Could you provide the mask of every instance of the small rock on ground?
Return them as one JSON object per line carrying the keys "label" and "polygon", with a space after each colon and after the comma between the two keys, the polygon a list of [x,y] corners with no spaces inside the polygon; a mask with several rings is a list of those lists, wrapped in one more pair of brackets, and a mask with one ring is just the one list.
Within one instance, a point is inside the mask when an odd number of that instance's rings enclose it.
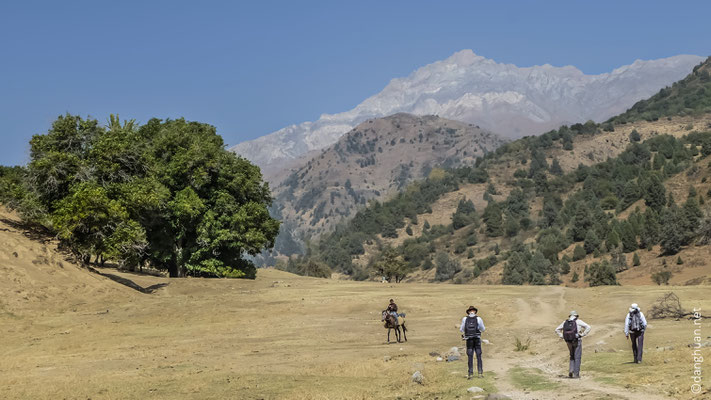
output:
{"label": "small rock on ground", "polygon": [[420,384],[423,384],[423,380],[424,378],[420,371],[416,371],[412,376],[411,378],[412,382]]}
{"label": "small rock on ground", "polygon": [[457,347],[453,347],[445,354],[445,358],[448,362],[455,361],[459,360],[461,357],[461,353],[460,353],[458,348]]}

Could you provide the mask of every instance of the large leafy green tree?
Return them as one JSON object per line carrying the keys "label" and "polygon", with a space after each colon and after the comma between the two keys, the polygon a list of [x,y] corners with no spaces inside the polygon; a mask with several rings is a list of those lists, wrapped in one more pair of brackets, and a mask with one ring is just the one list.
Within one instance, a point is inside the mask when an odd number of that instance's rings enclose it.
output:
{"label": "large leafy green tree", "polygon": [[259,168],[225,150],[223,140],[210,125],[180,119],[164,121],[153,119],[139,129],[140,135],[151,139],[150,156],[155,162],[155,178],[169,191],[165,209],[148,226],[148,237],[152,244],[151,257],[155,261],[167,266],[171,276],[196,275],[241,277],[254,277],[256,270],[245,254],[256,256],[264,247],[272,247],[279,228],[279,223],[270,217],[267,208],[271,201],[268,185],[263,182]]}
{"label": "large leafy green tree", "polygon": [[167,269],[171,276],[197,275],[202,276],[255,277],[256,269],[246,257],[272,246],[280,224],[270,216],[267,208],[271,203],[270,191],[257,167],[225,150],[223,141],[213,126],[181,119],[163,121],[154,119],[139,127],[132,121],[122,123],[112,115],[106,128],[95,120],[66,115],[58,117],[46,135],[35,135],[31,141],[31,159],[26,172],[31,195],[34,214],[46,215],[47,225],[58,233],[64,244],[85,262],[95,255],[99,260],[111,259],[131,268],[147,262],[156,268]]}

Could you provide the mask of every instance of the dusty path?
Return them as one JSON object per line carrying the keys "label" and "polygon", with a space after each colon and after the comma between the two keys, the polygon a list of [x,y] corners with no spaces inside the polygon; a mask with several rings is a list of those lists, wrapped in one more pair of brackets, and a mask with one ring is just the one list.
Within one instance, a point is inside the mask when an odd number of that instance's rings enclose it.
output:
{"label": "dusty path", "polygon": [[[516,353],[515,357],[498,355],[487,360],[487,367],[501,378],[496,382],[501,391],[516,399],[529,400],[548,398],[560,392],[560,389],[555,392],[530,392],[520,390],[511,382],[509,372],[514,367],[536,368],[544,372],[546,378],[564,387],[563,392],[579,393],[597,398],[601,396],[611,396],[615,398],[633,400],[663,400],[668,398],[651,391],[636,391],[602,383],[595,379],[595,374],[582,370],[580,379],[570,379],[563,372],[567,372],[567,350],[556,337],[553,330],[567,313],[565,305],[563,288],[553,288],[544,296],[536,296],[530,299],[517,298],[518,313],[526,325],[533,327],[544,327],[550,330],[551,339],[545,338],[541,340],[544,345],[540,353],[533,355],[524,352]],[[592,343],[602,343],[614,335],[620,335],[620,323],[593,325],[590,335],[585,339],[583,358],[596,347]]]}

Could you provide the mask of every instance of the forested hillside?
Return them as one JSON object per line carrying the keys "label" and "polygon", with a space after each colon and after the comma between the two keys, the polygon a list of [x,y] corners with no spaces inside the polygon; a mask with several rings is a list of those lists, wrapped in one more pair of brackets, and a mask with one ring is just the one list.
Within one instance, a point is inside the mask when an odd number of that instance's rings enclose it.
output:
{"label": "forested hillside", "polygon": [[[387,202],[373,202],[348,222],[313,244],[308,257],[291,260],[289,269],[299,271],[308,260],[311,266],[319,263],[359,280],[375,276],[461,282],[472,281],[513,284],[548,284],[595,285],[619,283],[617,274],[664,283],[695,267],[693,260],[684,260],[685,254],[698,259],[707,256],[711,225],[708,218],[709,168],[711,149],[711,116],[705,112],[711,93],[707,76],[710,66],[708,60],[684,80],[665,89],[651,99],[639,103],[626,113],[602,124],[588,123],[565,126],[537,137],[528,137],[503,145],[494,152],[478,159],[474,168],[433,169],[427,179],[412,185]],[[656,107],[657,101],[684,106]],[[709,271],[699,270],[691,278],[701,278]],[[658,112],[638,119],[648,108]]]}

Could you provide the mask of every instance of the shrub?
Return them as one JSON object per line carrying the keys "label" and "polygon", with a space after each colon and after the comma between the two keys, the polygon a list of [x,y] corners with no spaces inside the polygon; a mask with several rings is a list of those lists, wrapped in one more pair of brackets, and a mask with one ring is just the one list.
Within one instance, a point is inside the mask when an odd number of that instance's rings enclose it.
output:
{"label": "shrub", "polygon": [[639,142],[641,139],[640,135],[636,129],[633,129],[629,136],[630,141],[633,142]]}
{"label": "shrub", "polygon": [[585,253],[589,254],[593,252],[600,247],[600,241],[595,231],[591,229],[586,235],[584,241],[584,249]]}
{"label": "shrub", "polygon": [[528,350],[530,346],[531,339],[527,338],[525,342],[523,342],[517,337],[515,337],[515,346],[514,351],[515,351],[519,352]]}
{"label": "shrub", "polygon": [[606,261],[596,262],[587,267],[585,280],[589,283],[590,287],[608,285],[617,285],[616,274],[615,269]]}
{"label": "shrub", "polygon": [[573,252],[573,261],[576,261],[584,259],[587,253],[583,247],[579,245],[576,245]]}
{"label": "shrub", "polygon": [[654,273],[651,277],[652,279],[657,285],[668,285],[670,279],[672,275],[671,271],[665,270]]}
{"label": "shrub", "polygon": [[459,241],[455,246],[454,253],[457,254],[461,254],[465,252],[467,248],[466,243],[461,241]]}
{"label": "shrub", "polygon": [[570,266],[568,262],[564,260],[562,260],[559,264],[559,266],[560,274],[565,275],[567,275],[570,271]]}
{"label": "shrub", "polygon": [[435,275],[435,280],[440,281],[445,281],[451,279],[458,272],[462,270],[461,264],[456,260],[452,259],[445,253],[438,253],[435,259],[436,270]]}
{"label": "shrub", "polygon": [[633,266],[639,266],[640,264],[640,260],[638,254],[635,252],[633,256]]}

